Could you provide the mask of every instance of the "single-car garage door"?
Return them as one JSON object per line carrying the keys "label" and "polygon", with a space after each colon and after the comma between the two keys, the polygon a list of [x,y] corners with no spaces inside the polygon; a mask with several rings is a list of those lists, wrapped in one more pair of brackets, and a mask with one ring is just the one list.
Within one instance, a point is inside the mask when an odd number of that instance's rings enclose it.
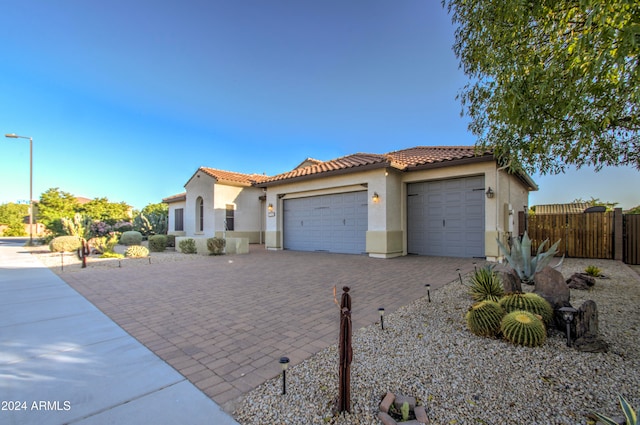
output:
{"label": "single-car garage door", "polygon": [[465,257],[484,257],[484,221],[485,215],[484,194],[484,176],[469,177],[414,183],[407,184],[407,233],[408,253],[423,255]]}
{"label": "single-car garage door", "polygon": [[352,192],[284,200],[284,249],[304,251],[323,251],[339,253],[351,253],[360,254],[366,251],[367,211],[367,191]]}

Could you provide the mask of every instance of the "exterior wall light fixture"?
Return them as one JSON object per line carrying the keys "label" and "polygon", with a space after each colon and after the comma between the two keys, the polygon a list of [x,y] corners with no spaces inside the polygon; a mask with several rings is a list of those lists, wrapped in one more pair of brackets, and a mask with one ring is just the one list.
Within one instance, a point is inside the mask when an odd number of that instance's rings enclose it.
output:
{"label": "exterior wall light fixture", "polygon": [[485,193],[488,199],[489,198],[493,198],[495,194],[491,187],[489,187]]}
{"label": "exterior wall light fixture", "polygon": [[372,194],[372,199],[373,203],[378,203],[379,201],[379,196],[377,192],[374,192],[373,196]]}
{"label": "exterior wall light fixture", "polygon": [[269,203],[268,206],[268,212],[273,212],[274,208],[272,203]]}

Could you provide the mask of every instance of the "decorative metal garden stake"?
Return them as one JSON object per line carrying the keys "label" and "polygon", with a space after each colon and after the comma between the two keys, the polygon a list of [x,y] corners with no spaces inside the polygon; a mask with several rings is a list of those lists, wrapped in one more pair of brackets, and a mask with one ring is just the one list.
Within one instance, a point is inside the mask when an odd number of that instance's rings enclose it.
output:
{"label": "decorative metal garden stake", "polygon": [[384,315],[385,309],[381,307],[382,308],[378,308],[378,312],[380,316],[381,330],[384,330]]}
{"label": "decorative metal garden stake", "polygon": [[428,300],[429,304],[431,302],[430,293],[430,284],[425,284],[425,286],[427,289]]}
{"label": "decorative metal garden stake", "polygon": [[282,394],[285,395],[286,393],[286,372],[288,365],[289,361],[290,361],[288,357],[281,357],[279,361],[280,364],[282,369]]}
{"label": "decorative metal garden stake", "polygon": [[352,361],[352,330],[351,307],[351,297],[348,292],[350,288],[344,285],[340,306],[340,323],[339,350],[340,354],[339,383],[338,412],[350,412],[350,365]]}
{"label": "decorative metal garden stake", "polygon": [[460,270],[459,268],[457,269],[456,270],[458,274],[461,285],[463,284],[463,283]]}
{"label": "decorative metal garden stake", "polygon": [[570,325],[574,318],[574,314],[578,312],[575,308],[568,306],[570,307],[563,307],[558,310],[563,313],[563,318],[566,323],[566,328],[567,346],[570,347],[571,345],[571,338]]}

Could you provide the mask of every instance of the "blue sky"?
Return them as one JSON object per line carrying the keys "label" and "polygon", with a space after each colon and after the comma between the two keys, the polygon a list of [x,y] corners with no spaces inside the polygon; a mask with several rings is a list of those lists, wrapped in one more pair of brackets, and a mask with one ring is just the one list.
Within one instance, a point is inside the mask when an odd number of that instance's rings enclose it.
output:
{"label": "blue sky", "polygon": [[[454,29],[439,0],[406,0],[298,1],[270,0],[110,1],[62,0],[54,2],[27,0],[0,0],[3,23],[0,27],[0,132],[31,136],[34,141],[34,199],[51,186],[84,198],[106,197],[113,202],[123,201],[139,209],[178,192],[200,165],[241,172],[275,174],[288,171],[308,157],[325,160],[357,152],[383,153],[419,145],[474,145],[456,95],[467,81],[451,49]],[[533,176],[541,189],[530,196],[530,205],[593,197],[618,202],[625,208],[640,204],[640,174],[634,168],[611,168],[598,173],[586,169],[557,176]],[[28,140],[1,138],[0,143],[0,204],[29,199],[29,157]]]}

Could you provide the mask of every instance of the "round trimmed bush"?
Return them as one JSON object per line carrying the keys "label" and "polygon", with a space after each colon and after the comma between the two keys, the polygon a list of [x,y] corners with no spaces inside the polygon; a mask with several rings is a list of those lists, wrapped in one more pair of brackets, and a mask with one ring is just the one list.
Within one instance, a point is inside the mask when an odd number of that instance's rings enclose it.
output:
{"label": "round trimmed bush", "polygon": [[164,252],[166,248],[167,244],[167,237],[164,235],[153,235],[148,238],[149,248],[150,252]]}
{"label": "round trimmed bush", "polygon": [[496,301],[486,300],[477,303],[470,307],[465,317],[469,329],[476,335],[492,337],[499,333],[501,321],[505,314],[504,310]]}
{"label": "round trimmed bush", "polygon": [[145,247],[141,245],[131,245],[133,246],[129,246],[125,252],[125,257],[134,258],[144,258],[149,256],[149,250]]}
{"label": "round trimmed bush", "polygon": [[141,233],[137,231],[126,231],[124,232],[123,232],[120,238],[120,244],[128,246],[135,245],[140,245],[142,242],[143,237]]}
{"label": "round trimmed bush", "polygon": [[533,293],[521,293],[517,292],[508,294],[501,298],[499,302],[507,313],[518,310],[523,310],[542,317],[545,324],[548,325],[553,321],[553,309],[549,302],[537,294]]}
{"label": "round trimmed bush", "polygon": [[55,252],[72,252],[77,250],[82,247],[82,243],[81,239],[77,236],[58,236],[51,241],[49,245],[50,251]]}
{"label": "round trimmed bush", "polygon": [[211,255],[224,255],[224,249],[226,245],[226,240],[222,238],[215,237],[213,238],[207,238],[207,246],[208,250]]}
{"label": "round trimmed bush", "polygon": [[514,344],[531,347],[542,345],[546,340],[546,329],[544,324],[540,318],[529,312],[522,310],[516,310],[506,315],[502,320],[500,327],[504,338]]}

